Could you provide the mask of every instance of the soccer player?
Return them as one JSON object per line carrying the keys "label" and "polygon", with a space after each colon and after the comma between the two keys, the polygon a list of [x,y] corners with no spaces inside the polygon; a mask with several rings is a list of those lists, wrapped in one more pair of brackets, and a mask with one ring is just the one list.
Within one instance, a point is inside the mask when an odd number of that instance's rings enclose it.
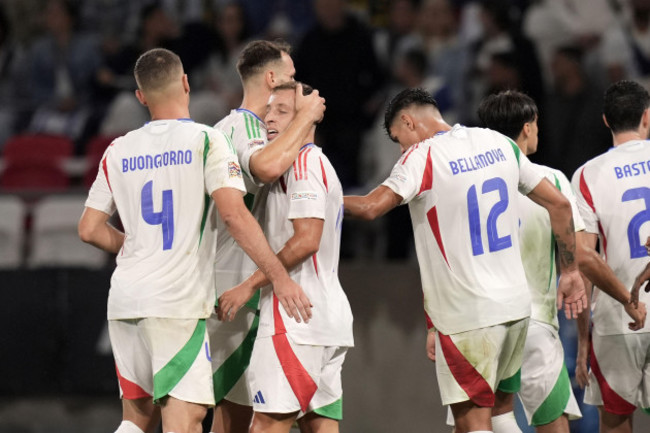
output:
{"label": "soccer player", "polygon": [[[555,244],[548,211],[523,195],[517,194],[520,222],[519,231],[521,256],[532,301],[530,318],[521,368],[521,387],[518,393],[528,421],[540,433],[552,432],[569,433],[569,419],[581,418],[581,413],[573,392],[564,360],[564,351],[558,334]],[[521,151],[527,156],[536,152],[538,144],[538,110],[536,104],[529,96],[517,91],[505,91],[485,98],[478,107],[478,116],[486,127],[499,132],[513,140]],[[576,233],[584,229],[584,224],[579,214],[570,182],[562,172],[548,167],[531,164],[567,198],[571,204]],[[513,394],[509,394],[504,407],[495,407],[493,411],[493,424],[496,431],[496,424],[507,423],[519,432],[513,413]]]}
{"label": "soccer player", "polygon": [[[308,324],[292,323],[278,307],[277,301],[263,275],[258,271],[236,288],[223,294],[218,301],[221,317],[228,319],[261,287],[261,311],[259,331],[252,354],[250,387],[254,395],[254,415],[250,433],[288,433],[296,417],[302,432],[327,433],[338,433],[338,421],[342,418],[342,398],[341,369],[348,348],[353,346],[351,309],[338,278],[338,270],[343,204],[342,187],[329,160],[314,143],[315,126],[304,142],[298,157],[290,169],[272,185],[267,204],[266,232],[270,243],[283,263],[305,290],[317,312]],[[274,88],[265,120],[268,128],[268,138],[271,143],[284,131],[295,115],[295,82]]]}
{"label": "soccer player", "polygon": [[[239,57],[237,67],[244,87],[244,97],[240,108],[234,110],[215,126],[227,136],[235,150],[242,167],[247,194],[245,201],[260,225],[264,226],[264,212],[268,188],[263,185],[273,182],[289,168],[297,156],[300,148],[316,122],[322,118],[325,108],[324,101],[315,90],[310,96],[303,96],[301,91],[296,91],[297,113],[290,125],[268,146],[266,126],[262,120],[271,91],[277,85],[293,81],[295,72],[288,45],[280,42],[252,41],[245,47]],[[217,433],[247,433],[253,413],[251,396],[247,386],[247,371],[259,323],[258,308],[259,296],[255,296],[232,323],[220,322],[214,314],[208,319],[208,327],[211,343],[216,406],[211,431]],[[234,241],[226,230],[218,230],[216,265],[217,296],[240,283],[258,268]],[[219,229],[222,223],[218,220]]]}
{"label": "soccer player", "polygon": [[562,274],[558,288],[558,306],[564,302],[566,317],[575,317],[587,305],[583,285],[575,260],[575,238],[570,203],[548,180],[543,178],[516,145],[502,135],[492,130],[447,125],[430,94],[418,89],[407,89],[396,95],[386,110],[385,127],[391,138],[399,143],[404,153],[385,182],[365,196],[345,196],[345,214],[371,220],[404,203],[409,203],[424,294],[425,307],[438,350],[436,368],[443,404],[451,406],[457,433],[492,431],[492,408],[503,393],[495,394],[500,384],[505,394],[518,390],[516,375],[521,366],[531,301],[519,252],[517,196],[519,190],[547,209],[558,248]]}
{"label": "soccer player", "polygon": [[[138,87],[136,94],[139,101],[148,107],[152,120],[142,127],[115,140],[105,152],[79,224],[79,233],[82,240],[117,255],[117,266],[112,276],[108,302],[108,326],[123,403],[123,420],[117,433],[152,433],[162,416],[163,432],[187,433],[199,431],[208,406],[214,405],[208,338],[205,321],[213,309],[215,299],[213,266],[216,247],[215,221],[211,197],[231,234],[274,283],[274,287],[290,315],[308,320],[310,314],[309,301],[297,284],[293,282],[267,243],[259,226],[246,208],[242,197],[244,188],[240,166],[224,135],[210,127],[193,123],[189,118],[189,84],[179,57],[166,49],[153,49],[143,54],[137,61],[134,72]],[[107,221],[117,209],[124,227],[124,234],[111,226]]]}
{"label": "soccer player", "polygon": [[[650,231],[650,190],[648,186],[650,179],[650,144],[647,140],[650,129],[650,95],[640,84],[630,81],[620,81],[611,85],[604,94],[603,119],[612,133],[614,148],[588,161],[574,173],[572,183],[576,192],[578,206],[586,226],[585,247],[593,252],[599,240],[607,265],[618,278],[621,294],[617,297],[607,296],[594,290],[592,343],[589,349],[588,324],[581,322],[576,375],[582,387],[588,383],[584,402],[599,406],[601,432],[632,432],[632,415],[637,407],[650,409],[650,383],[647,373],[650,363],[650,327],[642,322],[630,323],[625,314],[636,311],[628,305],[632,298],[629,289],[648,261],[644,242]],[[650,295],[642,292],[639,297],[637,314],[645,314]],[[599,282],[586,275],[598,288],[602,288]],[[587,377],[587,358],[590,358],[590,371]]]}

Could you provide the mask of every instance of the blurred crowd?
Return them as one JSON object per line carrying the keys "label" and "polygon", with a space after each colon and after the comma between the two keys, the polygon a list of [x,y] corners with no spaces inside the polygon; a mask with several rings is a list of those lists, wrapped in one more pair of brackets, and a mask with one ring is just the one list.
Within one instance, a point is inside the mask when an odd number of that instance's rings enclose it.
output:
{"label": "blurred crowd", "polygon": [[316,87],[326,99],[328,109],[317,140],[332,161],[346,190],[364,190],[384,180],[398,156],[398,147],[390,142],[382,129],[384,104],[403,87],[423,87],[434,95],[446,119],[470,126],[479,124],[475,109],[485,95],[505,89],[520,89],[535,99],[540,109],[540,150],[532,159],[559,169],[570,177],[581,163],[607,149],[612,141],[601,117],[602,91],[609,83],[626,78],[650,84],[650,0],[188,0],[1,0],[0,5],[0,147],[12,135],[29,132],[67,135],[75,141],[77,153],[83,155],[85,145],[92,136],[117,136],[142,125],[149,115],[133,96],[135,84],[131,71],[140,53],[161,45],[180,54],[190,79],[192,119],[212,125],[241,103],[242,89],[235,67],[239,50],[252,38],[284,39],[291,43],[298,79]]}

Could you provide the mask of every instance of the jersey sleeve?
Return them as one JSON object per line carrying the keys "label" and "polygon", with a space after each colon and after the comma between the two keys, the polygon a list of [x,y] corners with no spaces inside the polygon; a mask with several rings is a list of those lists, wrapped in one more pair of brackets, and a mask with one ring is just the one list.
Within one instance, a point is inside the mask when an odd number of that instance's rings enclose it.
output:
{"label": "jersey sleeve", "polygon": [[382,184],[403,198],[401,205],[408,203],[417,196],[426,165],[426,159],[421,151],[422,144],[418,144],[406,151],[394,166],[390,175]]}
{"label": "jersey sleeve", "polygon": [[251,171],[250,166],[250,160],[252,155],[264,147],[267,143],[267,135],[262,123],[256,118],[248,113],[242,113],[237,119],[234,126],[232,126],[230,131],[224,131],[224,133],[231,141],[237,153],[237,156],[244,174],[256,185],[261,187],[265,184],[255,177]]}
{"label": "jersey sleeve", "polygon": [[221,188],[228,187],[240,190],[243,194],[246,192],[243,181],[241,168],[234,149],[224,134],[217,130],[213,130],[205,133],[209,143],[209,149],[205,158],[204,174],[205,178],[206,191],[209,195]]}
{"label": "jersey sleeve", "polygon": [[572,178],[572,185],[575,192],[578,210],[582,218],[586,231],[590,233],[598,234],[598,217],[594,208],[590,190],[586,181],[584,178],[584,166],[581,166],[574,174]]}
{"label": "jersey sleeve", "polygon": [[[517,157],[519,165],[519,180],[518,189],[522,194],[527,195],[541,182],[544,176],[530,161],[522,152],[519,152]],[[514,144],[513,147],[517,148]]]}
{"label": "jersey sleeve", "polygon": [[115,212],[116,208],[108,178],[107,169],[107,160],[110,149],[111,150],[110,145],[105,152],[100,162],[97,176],[90,189],[88,197],[84,206],[101,211],[111,216]]}
{"label": "jersey sleeve", "polygon": [[559,188],[562,193],[569,201],[571,205],[574,224],[575,230],[576,232],[580,231],[585,230],[585,225],[579,211],[576,198],[571,184],[565,175],[561,172],[558,171],[554,173],[558,181]]}
{"label": "jersey sleeve", "polygon": [[298,157],[291,168],[286,175],[287,194],[289,203],[288,219],[292,219],[311,218],[325,219],[327,200],[327,189],[324,178],[325,174],[322,161],[318,154],[307,149],[306,151],[300,152]]}

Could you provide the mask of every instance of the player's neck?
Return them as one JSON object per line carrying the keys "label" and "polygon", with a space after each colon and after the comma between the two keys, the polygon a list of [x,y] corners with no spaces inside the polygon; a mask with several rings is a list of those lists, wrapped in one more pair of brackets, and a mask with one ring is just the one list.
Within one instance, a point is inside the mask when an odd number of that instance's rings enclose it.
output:
{"label": "player's neck", "polygon": [[151,105],[149,107],[152,122],[153,121],[157,120],[170,119],[186,119],[190,118],[189,110],[187,106],[177,105],[170,105],[166,104],[161,106]]}
{"label": "player's neck", "polygon": [[613,146],[616,147],[630,141],[641,140],[646,140],[648,136],[644,137],[639,131],[625,131],[623,132],[617,133],[613,135]]}
{"label": "player's neck", "polygon": [[240,108],[245,109],[253,113],[261,119],[263,119],[265,115],[266,111],[266,106],[268,102],[270,96],[270,92],[257,89],[248,89],[244,88],[244,94]]}

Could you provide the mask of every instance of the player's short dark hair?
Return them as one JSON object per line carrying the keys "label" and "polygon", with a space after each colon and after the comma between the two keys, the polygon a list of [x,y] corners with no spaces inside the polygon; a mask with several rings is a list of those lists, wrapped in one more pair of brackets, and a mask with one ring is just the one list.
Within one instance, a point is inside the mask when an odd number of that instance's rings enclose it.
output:
{"label": "player's short dark hair", "polygon": [[245,81],[252,76],[262,71],[265,66],[271,62],[278,61],[282,58],[282,53],[290,54],[291,50],[291,46],[286,42],[279,40],[273,41],[257,40],[248,43],[241,52],[237,64],[237,69],[242,80]]}
{"label": "player's short dark hair", "polygon": [[478,110],[478,115],[484,126],[491,129],[499,132],[515,140],[519,137],[525,123],[534,121],[538,115],[538,109],[533,99],[521,92],[512,90],[508,90],[499,93],[490,95],[483,99],[480,104]]}
{"label": "player's short dark hair", "polygon": [[302,92],[304,96],[310,95],[314,89],[307,84],[296,81],[291,81],[279,85],[273,88],[271,92],[275,92],[281,90],[295,90],[301,83],[303,91]]}
{"label": "player's short dark hair", "polygon": [[136,62],[134,69],[134,73],[136,81],[140,90],[145,91],[158,90],[163,88],[175,79],[183,70],[182,63],[178,55],[169,50],[162,48],[154,48],[141,55]]}
{"label": "player's short dark hair", "polygon": [[384,121],[384,128],[390,137],[390,128],[396,116],[400,111],[413,105],[424,106],[429,105],[433,106],[437,111],[438,105],[432,95],[420,88],[415,88],[413,89],[406,89],[397,94],[389,103],[386,109]]}
{"label": "player's short dark hair", "polygon": [[650,96],[647,90],[637,82],[626,80],[622,80],[613,84],[606,90],[604,98],[603,113],[612,132],[615,133],[636,130],[640,124],[643,113],[650,105]]}

